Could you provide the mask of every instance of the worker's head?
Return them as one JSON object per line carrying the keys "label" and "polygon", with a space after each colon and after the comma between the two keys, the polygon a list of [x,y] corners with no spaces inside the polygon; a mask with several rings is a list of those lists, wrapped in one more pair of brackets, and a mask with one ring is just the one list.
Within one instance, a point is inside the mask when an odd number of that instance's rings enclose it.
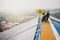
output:
{"label": "worker's head", "polygon": [[40,9],[36,9],[36,13],[41,13],[41,10]]}

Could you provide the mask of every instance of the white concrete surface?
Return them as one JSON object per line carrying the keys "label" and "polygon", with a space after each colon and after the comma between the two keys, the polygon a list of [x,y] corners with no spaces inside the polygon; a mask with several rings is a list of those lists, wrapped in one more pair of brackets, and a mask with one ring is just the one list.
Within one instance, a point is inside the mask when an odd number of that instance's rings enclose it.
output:
{"label": "white concrete surface", "polygon": [[17,26],[5,31],[1,33],[0,34],[0,40],[33,40],[35,33],[36,29],[37,25],[36,27],[38,19],[36,17],[35,19],[28,21],[30,22],[23,23]]}

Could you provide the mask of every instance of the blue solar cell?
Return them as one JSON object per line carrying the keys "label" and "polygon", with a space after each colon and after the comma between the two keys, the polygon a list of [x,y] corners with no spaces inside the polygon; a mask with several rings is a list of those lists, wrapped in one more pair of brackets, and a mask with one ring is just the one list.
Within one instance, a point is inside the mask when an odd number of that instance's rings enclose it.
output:
{"label": "blue solar cell", "polygon": [[40,23],[38,21],[36,32],[34,38],[34,40],[39,40],[40,28]]}
{"label": "blue solar cell", "polygon": [[52,22],[58,33],[60,36],[60,23],[56,21],[52,20]]}

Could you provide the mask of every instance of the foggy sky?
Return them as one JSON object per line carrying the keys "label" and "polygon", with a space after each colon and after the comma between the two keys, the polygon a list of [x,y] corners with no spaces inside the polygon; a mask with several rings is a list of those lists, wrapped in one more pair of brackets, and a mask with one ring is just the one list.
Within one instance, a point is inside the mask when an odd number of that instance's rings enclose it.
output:
{"label": "foggy sky", "polygon": [[38,8],[43,9],[49,9],[60,8],[60,0],[0,0],[0,11],[19,11],[23,10],[34,9]]}

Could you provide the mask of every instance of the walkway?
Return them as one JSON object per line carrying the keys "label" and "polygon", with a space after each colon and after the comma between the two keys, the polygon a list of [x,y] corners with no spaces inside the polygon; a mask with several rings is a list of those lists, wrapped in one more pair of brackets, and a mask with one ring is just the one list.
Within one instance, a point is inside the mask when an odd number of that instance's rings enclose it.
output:
{"label": "walkway", "polygon": [[43,22],[41,26],[41,29],[40,40],[55,40],[54,34],[53,33],[49,22]]}

